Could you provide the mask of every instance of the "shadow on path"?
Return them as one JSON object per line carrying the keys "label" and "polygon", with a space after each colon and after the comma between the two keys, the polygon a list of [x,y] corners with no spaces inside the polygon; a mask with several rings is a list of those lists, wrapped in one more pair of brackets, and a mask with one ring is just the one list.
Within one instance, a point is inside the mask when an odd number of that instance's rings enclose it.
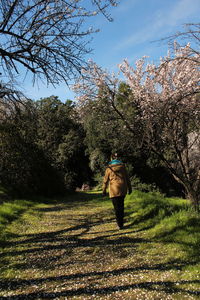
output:
{"label": "shadow on path", "polygon": [[[112,283],[112,277],[132,274],[136,275],[140,272],[160,271],[181,270],[188,262],[175,260],[168,263],[138,263],[133,266],[121,267],[110,269],[103,271],[98,271],[98,254],[100,253],[104,259],[110,257],[106,256],[109,251],[111,256],[115,255],[119,259],[121,253],[124,255],[134,254],[137,250],[138,245],[143,243],[151,245],[151,241],[131,234],[136,232],[127,228],[121,231],[109,229],[109,224],[115,222],[110,209],[96,212],[89,215],[86,208],[85,214],[77,210],[75,214],[70,210],[67,215],[67,221],[75,224],[63,229],[32,234],[21,235],[21,240],[7,242],[7,251],[0,254],[1,258],[6,259],[13,256],[17,260],[17,256],[25,257],[27,259],[17,261],[14,268],[25,272],[33,267],[42,271],[50,269],[58,270],[62,264],[65,269],[66,275],[52,276],[47,276],[45,272],[39,278],[29,279],[0,279],[0,290],[9,291],[10,296],[1,296],[0,299],[7,299],[11,300],[24,299],[53,299],[61,297],[99,295],[106,296],[118,291],[121,292],[129,290],[140,289],[148,291],[160,291],[169,294],[175,294],[180,293],[197,296],[200,296],[200,291],[190,288],[184,289],[183,285],[188,284],[200,284],[200,280],[160,281],[146,281],[129,284],[124,283],[124,285]],[[48,283],[54,285],[63,283],[66,290],[53,292],[44,291],[42,287]],[[86,272],[80,267],[87,263],[86,255],[90,260],[90,253],[96,264],[91,271]],[[43,213],[55,213],[60,211],[67,210],[66,205],[57,206],[43,209]],[[80,263],[79,272],[68,273],[70,264],[72,256],[76,260],[76,264]],[[107,279],[108,285],[102,288],[95,284],[99,278]],[[85,287],[78,287],[75,289],[73,283],[82,280],[87,283]],[[37,292],[32,292],[31,287],[39,285]],[[10,295],[17,290],[17,295]],[[94,199],[94,194],[92,194],[90,199]],[[19,250],[12,250],[19,246]],[[98,250],[97,254],[93,254],[96,250]],[[63,214],[62,218],[66,218]],[[79,256],[75,256],[79,252]],[[108,229],[105,228],[108,224]],[[92,285],[91,280],[94,280]]]}
{"label": "shadow on path", "polygon": [[157,291],[155,292],[161,291],[167,294],[174,294],[181,293],[186,294],[192,296],[200,296],[200,291],[197,291],[186,289],[181,288],[181,285],[188,284],[200,284],[200,280],[196,280],[190,281],[183,280],[179,281],[174,281],[176,282],[167,281],[143,282],[134,284],[113,286],[102,288],[94,288],[89,286],[86,288],[82,288],[66,290],[61,292],[55,292],[51,293],[45,292],[37,292],[24,294],[13,296],[9,296],[1,297],[1,299],[17,300],[20,299],[54,299],[60,297],[78,296],[83,295],[107,295],[119,291],[125,291],[135,289],[144,289],[147,291]]}
{"label": "shadow on path", "polygon": [[[32,285],[42,284],[46,282],[53,282],[60,281],[58,282],[70,280],[87,278],[96,277],[112,278],[113,276],[117,276],[122,275],[128,273],[130,274],[134,272],[141,271],[148,271],[152,270],[161,271],[166,271],[174,269],[179,269],[179,270],[184,266],[185,266],[186,261],[182,261],[182,266],[180,262],[175,260],[175,261],[169,263],[163,264],[162,263],[158,264],[151,265],[145,264],[138,266],[126,268],[122,268],[113,270],[103,271],[81,272],[73,274],[59,276],[55,276],[43,278],[27,279],[18,279],[8,280],[4,279],[0,280],[0,284],[1,288],[6,289],[10,288],[14,290],[17,289],[22,286],[24,287]],[[190,283],[190,281],[180,281],[183,283]],[[193,283],[200,283],[200,280],[197,280]],[[157,282],[151,282],[152,285],[157,284]],[[170,282],[173,284],[176,282]]]}

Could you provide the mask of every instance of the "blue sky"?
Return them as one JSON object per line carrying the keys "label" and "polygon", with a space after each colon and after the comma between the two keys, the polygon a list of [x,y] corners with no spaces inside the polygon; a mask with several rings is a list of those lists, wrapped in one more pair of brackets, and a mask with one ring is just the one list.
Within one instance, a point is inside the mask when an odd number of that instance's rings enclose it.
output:
{"label": "blue sky", "polygon": [[[161,56],[166,56],[168,47],[166,42],[159,42],[159,40],[175,33],[179,30],[183,30],[183,24],[188,23],[200,23],[200,0],[119,0],[119,4],[117,8],[112,8],[110,12],[115,21],[109,23],[102,15],[90,20],[92,26],[100,29],[100,32],[94,34],[93,39],[90,45],[93,51],[87,58],[91,58],[101,66],[111,71],[117,71],[117,66],[126,57],[130,63],[134,64],[135,60],[145,55],[149,56],[149,61],[157,63]],[[34,100],[53,95],[58,96],[61,101],[69,99],[73,100],[74,95],[64,83],[59,85],[55,90],[52,86],[47,87],[41,83],[37,86],[33,87],[27,78],[22,84],[25,94]]]}

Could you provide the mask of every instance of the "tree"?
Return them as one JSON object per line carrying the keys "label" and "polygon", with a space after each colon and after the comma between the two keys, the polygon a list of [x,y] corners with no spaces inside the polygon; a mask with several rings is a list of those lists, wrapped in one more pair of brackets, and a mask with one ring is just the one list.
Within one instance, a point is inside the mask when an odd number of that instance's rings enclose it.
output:
{"label": "tree", "polygon": [[[86,137],[85,141],[90,155],[90,160],[91,166],[93,171],[100,172],[104,172],[106,162],[110,159],[111,152],[117,152],[121,154],[126,162],[128,157],[136,155],[137,150],[133,152],[133,146],[136,142],[136,141],[131,134],[124,125],[123,121],[118,114],[113,108],[111,104],[107,99],[106,95],[104,95],[104,89],[100,88],[98,95],[98,101],[90,101],[79,109],[81,115],[81,119],[86,133]],[[121,83],[118,90],[118,95],[116,98],[116,107],[123,108],[126,101],[122,96],[123,92],[127,97],[130,93],[130,89],[125,83]],[[134,118],[134,109],[129,106],[127,110],[127,117],[131,114],[132,123]]]}
{"label": "tree", "polygon": [[88,181],[89,170],[87,158],[85,154],[85,147],[83,143],[85,135],[82,126],[77,119],[73,104],[69,101],[62,103],[56,96],[50,96],[52,97],[44,98],[36,102],[37,118],[37,137],[36,142],[39,148],[43,152],[45,157],[56,171],[64,185],[66,190],[70,190],[82,185],[83,182]]}
{"label": "tree", "polygon": [[13,110],[7,110],[7,115],[3,114],[4,118],[0,119],[0,181],[8,190],[12,194],[20,196],[34,195],[38,194],[48,196],[63,194],[68,190],[72,190],[78,186],[80,186],[89,179],[89,173],[88,160],[85,154],[85,146],[83,145],[84,133],[82,126],[77,119],[73,104],[69,101],[63,103],[56,97],[49,97],[36,102],[31,101],[24,106],[11,106]]}
{"label": "tree", "polygon": [[173,52],[174,46],[174,40],[177,45],[178,46],[186,46],[190,41],[190,54],[189,56],[185,56],[185,59],[191,59],[196,60],[196,55],[199,56],[200,52],[199,53],[200,41],[200,23],[189,23],[184,25],[184,29],[185,30],[176,32],[175,34],[166,38],[162,39],[163,41],[167,41]]}
{"label": "tree", "polygon": [[37,133],[37,123],[36,112],[34,108],[34,104],[30,102],[25,105],[18,105],[14,102],[12,103],[7,103],[6,110],[4,106],[2,118],[0,120],[0,182],[6,187],[10,194],[18,196],[36,195],[37,194],[48,196],[54,194],[58,194],[64,191],[64,188],[59,180],[58,172],[50,164],[42,151],[38,147],[36,143]]}
{"label": "tree", "polygon": [[[116,105],[118,95],[116,91],[120,81],[117,77],[103,70],[94,63],[91,62],[90,69],[84,70],[86,81],[85,77],[74,86],[79,95],[78,99],[81,106],[83,106],[89,101],[97,99],[99,96],[98,89],[103,86],[107,99],[123,121],[127,129],[142,143],[146,143],[150,149],[155,153],[173,175],[175,179],[183,185],[190,199],[196,208],[199,206],[200,185],[200,169],[199,165],[200,153],[200,105],[199,98],[200,88],[199,81],[200,77],[199,72],[199,67],[200,57],[198,53],[191,53],[190,44],[185,47],[175,49],[175,56],[172,60],[169,53],[167,58],[162,59],[159,66],[149,64],[145,65],[145,58],[138,61],[134,69],[126,60],[119,67],[125,78],[127,83],[130,87],[132,96],[126,98],[126,105],[133,105],[137,112],[133,123],[126,110]],[[187,57],[192,57],[195,59],[184,59]]]}
{"label": "tree", "polygon": [[91,0],[84,6],[81,0],[8,0],[6,1],[0,0],[0,35],[1,39],[0,46],[0,66],[1,72],[13,79],[13,75],[21,73],[20,67],[24,67],[26,71],[32,73],[34,81],[37,78],[44,79],[51,84],[57,84],[61,81],[67,82],[85,65],[84,56],[89,51],[87,47],[87,36],[96,31],[84,25],[84,21],[97,14],[102,13],[110,20],[112,19],[107,12],[107,8],[111,5],[116,6],[116,0]]}
{"label": "tree", "polygon": [[86,135],[85,141],[90,159],[90,166],[97,181],[102,182],[102,175],[105,171],[105,166],[110,159],[111,152],[117,152],[125,163],[128,169],[130,176],[133,176],[133,184],[135,183],[134,179],[136,175],[142,182],[149,184],[155,184],[163,192],[169,195],[173,194],[180,195],[182,190],[180,184],[177,184],[171,175],[162,165],[159,159],[149,150],[147,145],[139,138],[144,136],[142,123],[138,115],[137,109],[132,101],[130,101],[132,95],[130,87],[122,81],[117,88],[117,95],[115,95],[115,108],[121,111],[131,125],[132,131],[128,129],[123,120],[112,106],[112,101],[108,101],[108,98],[104,94],[104,89],[100,87],[96,100],[89,99],[84,105],[80,105],[78,108],[85,131]]}

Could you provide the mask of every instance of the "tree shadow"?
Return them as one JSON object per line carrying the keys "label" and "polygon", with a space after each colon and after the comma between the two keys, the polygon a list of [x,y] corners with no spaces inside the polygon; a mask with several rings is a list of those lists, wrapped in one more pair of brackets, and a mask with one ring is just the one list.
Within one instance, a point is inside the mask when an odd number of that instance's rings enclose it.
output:
{"label": "tree shadow", "polygon": [[97,192],[95,193],[96,192],[89,193],[91,192],[78,191],[80,192],[77,192],[67,195],[65,199],[62,200],[64,200],[66,204],[73,202],[74,203],[72,204],[82,202],[80,203],[87,201],[85,202],[98,201],[101,197],[101,201],[107,201],[108,199],[108,197],[106,197],[102,198],[102,194]]}
{"label": "tree shadow", "polygon": [[[113,253],[117,256],[124,249],[129,249],[133,254],[141,243],[151,244],[151,240],[138,237],[131,237],[125,235],[136,231],[125,231],[129,226],[123,231],[113,230],[100,230],[98,226],[104,223],[106,224],[115,222],[115,218],[109,216],[110,209],[89,216],[82,214],[78,215],[75,221],[76,223],[65,229],[26,235],[22,235],[23,240],[8,242],[7,247],[18,246],[21,248],[17,251],[9,250],[0,254],[3,259],[10,256],[23,256],[29,259],[15,263],[15,268],[19,270],[28,270],[33,266],[38,269],[57,268],[62,265],[68,267],[71,262],[64,260],[69,258],[76,250],[82,249],[83,255],[87,255],[90,260],[90,254],[98,248],[101,252],[105,251]],[[125,267],[112,270],[102,271],[80,272],[66,275],[42,277],[33,279],[4,279],[0,280],[0,288],[3,290],[9,290],[9,293],[18,289],[24,289],[37,285],[41,285],[41,289],[36,292],[22,293],[17,295],[0,297],[0,299],[53,299],[61,297],[65,297],[85,295],[101,295],[105,296],[117,291],[124,291],[141,288],[147,291],[162,291],[169,294],[180,293],[184,293],[190,295],[200,295],[200,292],[190,289],[185,290],[181,285],[188,284],[199,284],[200,280],[192,281],[162,281],[142,282],[126,285],[116,285],[112,286],[112,277],[135,272],[182,270],[188,261],[173,260],[168,263],[162,263],[150,265],[146,263],[132,267]],[[46,292],[42,291],[42,286],[47,283],[63,282],[64,283],[73,280],[79,280],[83,279],[88,280],[92,278],[96,279],[99,277],[108,278],[108,287],[101,288],[92,286],[89,282],[85,288],[80,288],[74,289],[72,283],[72,289],[58,292]],[[86,261],[80,257],[76,259],[81,265]],[[90,230],[97,225],[97,231]],[[68,217],[74,219],[68,213]],[[50,210],[51,213],[57,210]],[[63,250],[57,253],[56,250]]]}
{"label": "tree shadow", "polygon": [[[115,239],[110,239],[113,235],[113,230],[108,230],[106,234],[85,240],[81,238],[89,229],[92,225],[90,220],[86,218],[85,222],[79,225],[73,226],[65,230],[61,230],[57,231],[34,235],[28,242],[35,243],[52,241],[52,237],[61,244],[57,245],[44,245],[40,248],[35,247],[31,249],[22,250],[15,252],[10,251],[9,255],[18,255],[25,254],[26,256],[30,253],[44,254],[44,250],[52,250],[50,262],[58,269],[59,265],[55,263],[60,261],[61,256],[70,256],[71,250],[79,247],[88,249],[93,247],[100,246],[102,249],[111,246],[116,248],[116,251],[120,251],[120,248],[125,248],[129,247],[132,249],[136,248],[138,244],[145,243],[150,243],[150,241],[140,238],[132,238],[115,231]],[[78,280],[90,278],[96,278],[101,277],[110,279],[114,276],[119,276],[124,274],[142,271],[157,271],[180,270],[186,265],[186,261],[175,260],[168,263],[161,263],[151,265],[147,264],[104,271],[80,272],[67,275],[30,279],[4,279],[0,280],[0,286],[2,290],[14,291],[20,288],[26,289],[28,287],[39,285],[44,285],[45,283],[66,282],[72,280]],[[199,292],[192,290],[185,290],[180,288],[180,284],[193,283],[200,283],[200,281],[157,282],[145,282],[134,284],[119,286],[112,286],[101,288],[94,288],[89,285],[85,288],[72,289],[65,291],[53,293],[40,291],[32,293],[22,294],[14,296],[4,297],[0,299],[52,299],[58,297],[62,297],[86,295],[108,295],[116,291],[126,291],[132,289],[145,289],[146,291],[159,290],[171,294],[182,292],[191,295],[199,295]],[[48,263],[42,258],[36,262],[32,260],[23,264],[22,263],[17,265],[17,270],[30,268],[33,264],[38,268],[42,268]],[[83,229],[83,231],[79,233],[75,232],[71,236],[64,238],[58,235],[71,231],[72,232],[78,229]],[[64,249],[67,251],[57,256],[53,255],[56,249]],[[99,224],[100,220],[95,222],[95,224]],[[80,259],[80,266],[83,262]],[[65,266],[69,266],[69,264],[64,264]]]}
{"label": "tree shadow", "polygon": [[[89,218],[86,219],[78,224],[62,230],[48,232],[44,232],[36,234],[32,234],[25,239],[18,241],[13,241],[7,242],[7,247],[17,246],[19,245],[23,247],[31,244],[31,248],[22,250],[5,252],[1,253],[0,257],[9,256],[15,256],[23,254],[36,253],[41,253],[46,250],[50,250],[67,249],[69,252],[69,249],[74,249],[78,247],[82,247],[87,248],[87,247],[108,246],[114,245],[123,247],[124,246],[132,248],[134,247],[135,243],[146,242],[150,241],[139,238],[131,238],[124,236],[125,232],[119,232],[115,230],[104,231],[98,232],[102,235],[91,238],[84,239],[83,237],[86,233],[89,237],[92,233],[88,231],[90,231],[91,227],[101,225],[104,221],[101,217],[98,221],[93,221]],[[112,218],[106,220],[106,223],[112,222],[115,220]],[[114,239],[113,237],[119,237]]]}
{"label": "tree shadow", "polygon": [[[52,204],[52,207],[48,208],[39,208],[38,211],[42,211],[46,212],[51,211],[57,211],[62,210],[63,207],[65,209],[72,206],[76,206],[84,202],[88,202],[88,204],[91,202],[98,201],[101,197],[101,201],[107,201],[108,199],[108,197],[106,197],[102,198],[102,195],[102,194],[97,192],[92,193],[83,191],[77,191],[75,192],[70,192],[64,196],[60,197],[53,199],[55,198],[34,198],[31,200],[36,200],[34,201],[46,204]],[[64,206],[56,207],[55,204],[62,205]]]}
{"label": "tree shadow", "polygon": [[[38,233],[34,234],[22,235],[22,240],[7,241],[7,245],[8,251],[5,251],[0,254],[0,258],[3,260],[9,257],[21,256],[29,259],[20,260],[12,266],[18,270],[28,270],[33,266],[38,269],[51,269],[53,264],[54,267],[59,267],[60,263],[60,260],[67,260],[73,253],[77,249],[82,249],[83,253],[89,257],[89,253],[95,252],[98,248],[107,250],[105,251],[114,251],[113,248],[117,249],[115,252],[119,251],[125,247],[134,250],[137,243],[148,242],[145,240],[127,237],[126,232],[122,232],[117,230],[98,230],[98,233],[90,231],[92,227],[104,224],[107,224],[115,222],[115,217],[105,217],[106,211],[91,215],[92,217],[81,214],[82,219],[79,219],[80,214],[75,221],[77,223],[65,229],[47,232]],[[81,263],[80,259],[80,264],[84,262],[84,258]],[[19,250],[15,249],[19,246]],[[107,212],[110,212],[110,208]],[[43,258],[45,255],[45,261]],[[15,250],[12,249],[13,246]]]}
{"label": "tree shadow", "polygon": [[[200,296],[200,291],[193,288],[185,288],[180,286],[191,284],[189,285],[200,284],[200,280],[180,280],[178,281],[153,281],[139,282],[134,284],[118,285],[114,285],[108,286],[101,288],[96,288],[88,284],[87,287],[82,288],[70,289],[64,291],[56,292],[58,291],[50,292],[41,291],[30,293],[24,293],[16,295],[10,296],[5,296],[0,299],[7,299],[11,300],[20,299],[54,299],[60,297],[78,296],[89,295],[102,295],[106,296],[115,292],[121,292],[136,289],[142,289],[147,292],[149,291],[164,292],[167,294],[175,295],[181,293],[185,295],[192,296]],[[113,271],[99,272],[80,273],[67,276],[52,277],[30,280],[15,280],[9,282],[9,286],[5,280],[1,282],[1,286],[5,289],[11,286],[13,290],[19,287],[24,286],[22,287],[33,285],[42,284],[46,282],[65,281],[73,279],[80,279],[85,277],[98,276],[103,276],[107,278],[117,275],[120,275],[126,272],[130,272],[137,271],[137,268],[129,268],[125,269],[121,269]],[[141,270],[150,270],[146,267],[138,269]]]}

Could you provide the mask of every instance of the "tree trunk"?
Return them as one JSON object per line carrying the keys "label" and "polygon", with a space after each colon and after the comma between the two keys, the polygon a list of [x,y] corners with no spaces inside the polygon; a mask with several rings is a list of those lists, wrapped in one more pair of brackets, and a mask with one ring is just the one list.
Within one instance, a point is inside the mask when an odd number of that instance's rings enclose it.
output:
{"label": "tree trunk", "polygon": [[187,198],[191,201],[193,208],[194,206],[195,211],[199,212],[200,211],[199,204],[199,193],[195,191],[191,188],[186,187],[188,188],[186,188],[187,194]]}
{"label": "tree trunk", "polygon": [[[200,212],[200,206],[199,208],[200,200],[200,176],[199,172],[195,182],[192,184],[188,181],[188,178],[181,178],[175,174],[177,173],[172,171],[174,170],[172,169],[170,170],[174,178],[178,183],[182,184],[186,192],[186,198],[189,199],[195,211]],[[190,180],[192,181],[192,179]],[[194,178],[193,180],[194,181]]]}

